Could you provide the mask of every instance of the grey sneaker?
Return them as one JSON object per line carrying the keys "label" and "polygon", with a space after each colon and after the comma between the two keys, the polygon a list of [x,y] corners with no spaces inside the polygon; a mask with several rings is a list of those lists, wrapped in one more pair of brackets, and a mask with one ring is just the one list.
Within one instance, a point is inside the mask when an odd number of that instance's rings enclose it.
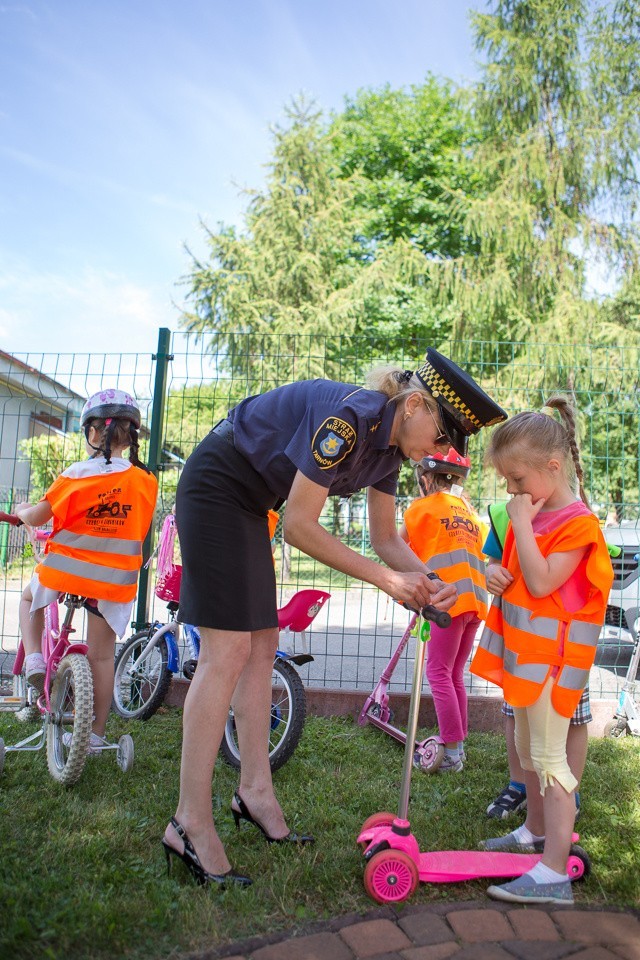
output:
{"label": "grey sneaker", "polygon": [[571,886],[569,879],[565,881],[550,883],[537,883],[526,873],[519,878],[504,884],[490,886],[487,891],[488,896],[497,900],[520,903],[547,903],[573,905],[574,901]]}
{"label": "grey sneaker", "polygon": [[487,816],[498,819],[505,819],[517,813],[526,809],[527,805],[526,793],[518,790],[510,785],[507,785],[501,792],[487,807]]}
{"label": "grey sneaker", "polygon": [[491,838],[480,842],[479,848],[483,850],[495,852],[504,852],[525,853],[530,854],[543,852],[544,846],[544,840],[536,841],[529,843],[523,843],[517,840],[513,831],[507,835],[495,838]]}
{"label": "grey sneaker", "polygon": [[445,755],[441,763],[438,768],[438,773],[462,772],[463,768],[463,764],[461,759],[456,760]]}

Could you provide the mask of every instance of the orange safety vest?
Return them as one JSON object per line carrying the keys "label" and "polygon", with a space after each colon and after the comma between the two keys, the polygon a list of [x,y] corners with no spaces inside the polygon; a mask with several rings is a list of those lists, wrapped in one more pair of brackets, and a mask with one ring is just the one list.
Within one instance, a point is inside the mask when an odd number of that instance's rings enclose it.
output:
{"label": "orange safety vest", "polygon": [[136,594],[138,575],[142,562],[142,545],[151,523],[157,495],[157,479],[138,467],[132,466],[124,471],[77,478],[61,475],[44,495],[53,510],[53,531],[46,543],[44,558],[35,569],[43,586],[86,597],[124,603],[133,600]]}
{"label": "orange safety vest", "polygon": [[552,704],[559,714],[566,717],[572,716],[588,681],[590,668],[594,661],[599,634],[604,621],[608,596],[613,580],[613,571],[607,548],[596,517],[591,514],[575,517],[548,533],[535,536],[537,544],[544,558],[555,552],[567,552],[585,546],[587,550],[574,575],[581,576],[588,585],[588,595],[582,609],[566,612],[559,589],[542,598],[535,598],[529,592],[520,568],[513,530],[510,523],[506,535],[502,565],[513,575],[514,580],[500,597],[494,597],[479,644],[470,667],[471,672],[502,687],[505,700],[513,707],[526,707],[536,702],[549,676],[553,675]]}
{"label": "orange safety vest", "polygon": [[476,612],[480,620],[486,617],[488,601],[485,577],[485,565],[482,547],[486,533],[486,527],[473,511],[458,497],[441,491],[416,500],[407,509],[403,517],[409,540],[409,545],[421,560],[445,582],[455,584],[458,591],[458,598],[449,612],[452,617],[467,612]]}

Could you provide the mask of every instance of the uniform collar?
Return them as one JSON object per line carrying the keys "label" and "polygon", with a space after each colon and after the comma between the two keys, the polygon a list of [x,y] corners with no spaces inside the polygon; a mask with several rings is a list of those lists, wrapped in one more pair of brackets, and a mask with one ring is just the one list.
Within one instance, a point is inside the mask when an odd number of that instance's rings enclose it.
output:
{"label": "uniform collar", "polygon": [[377,427],[375,427],[375,432],[372,446],[376,449],[388,449],[395,413],[397,408],[395,403],[391,402],[387,402],[383,408],[381,418]]}

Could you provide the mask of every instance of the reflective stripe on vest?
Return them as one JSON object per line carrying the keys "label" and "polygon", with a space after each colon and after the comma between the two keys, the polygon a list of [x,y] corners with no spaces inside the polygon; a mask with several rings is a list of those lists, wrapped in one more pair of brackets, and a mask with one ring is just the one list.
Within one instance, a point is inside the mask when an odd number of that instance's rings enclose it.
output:
{"label": "reflective stripe on vest", "polygon": [[575,643],[588,646],[597,646],[601,630],[600,625],[575,620],[569,625],[568,640]]}
{"label": "reflective stripe on vest", "polygon": [[560,671],[556,681],[558,686],[571,690],[581,692],[588,682],[589,676],[589,670],[583,670],[572,666],[564,665]]}
{"label": "reflective stripe on vest", "polygon": [[430,557],[428,562],[430,568],[437,569],[441,567],[453,566],[459,563],[467,563],[484,576],[485,574],[485,562],[464,549],[457,549],[449,551]]}
{"label": "reflective stripe on vest", "polygon": [[504,641],[502,636],[485,626],[482,633],[479,646],[491,654],[498,657],[502,657],[504,653]]}
{"label": "reflective stripe on vest", "polygon": [[136,585],[138,577],[138,570],[127,570],[105,566],[54,553],[48,553],[42,561],[41,566],[100,583],[122,585]]}
{"label": "reflective stripe on vest", "polygon": [[545,663],[518,663],[518,653],[505,647],[504,652],[504,671],[509,674],[518,679],[529,681],[540,684],[544,682],[549,672],[549,666]]}
{"label": "reflective stripe on vest", "polygon": [[560,621],[556,619],[547,617],[536,617],[532,620],[530,610],[507,601],[502,597],[502,611],[504,619],[508,625],[521,631],[555,641],[558,636]]}
{"label": "reflective stripe on vest", "polygon": [[75,534],[67,530],[61,530],[51,537],[51,541],[80,550],[99,553],[110,553],[128,556],[140,556],[142,552],[142,543],[139,541],[124,539],[99,537],[86,534]]}

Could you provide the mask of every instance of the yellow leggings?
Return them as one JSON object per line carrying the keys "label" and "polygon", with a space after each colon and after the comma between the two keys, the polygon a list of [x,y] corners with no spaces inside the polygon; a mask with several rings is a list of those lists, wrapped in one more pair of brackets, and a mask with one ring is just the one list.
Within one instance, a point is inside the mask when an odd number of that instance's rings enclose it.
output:
{"label": "yellow leggings", "polygon": [[578,782],[572,773],[567,762],[566,745],[570,719],[557,713],[552,704],[551,697],[553,678],[548,678],[537,701],[529,707],[521,708],[514,708],[515,724],[515,746],[523,769],[537,772],[540,783],[540,794],[544,796],[546,787],[554,781],[558,782],[569,794],[577,787]]}

